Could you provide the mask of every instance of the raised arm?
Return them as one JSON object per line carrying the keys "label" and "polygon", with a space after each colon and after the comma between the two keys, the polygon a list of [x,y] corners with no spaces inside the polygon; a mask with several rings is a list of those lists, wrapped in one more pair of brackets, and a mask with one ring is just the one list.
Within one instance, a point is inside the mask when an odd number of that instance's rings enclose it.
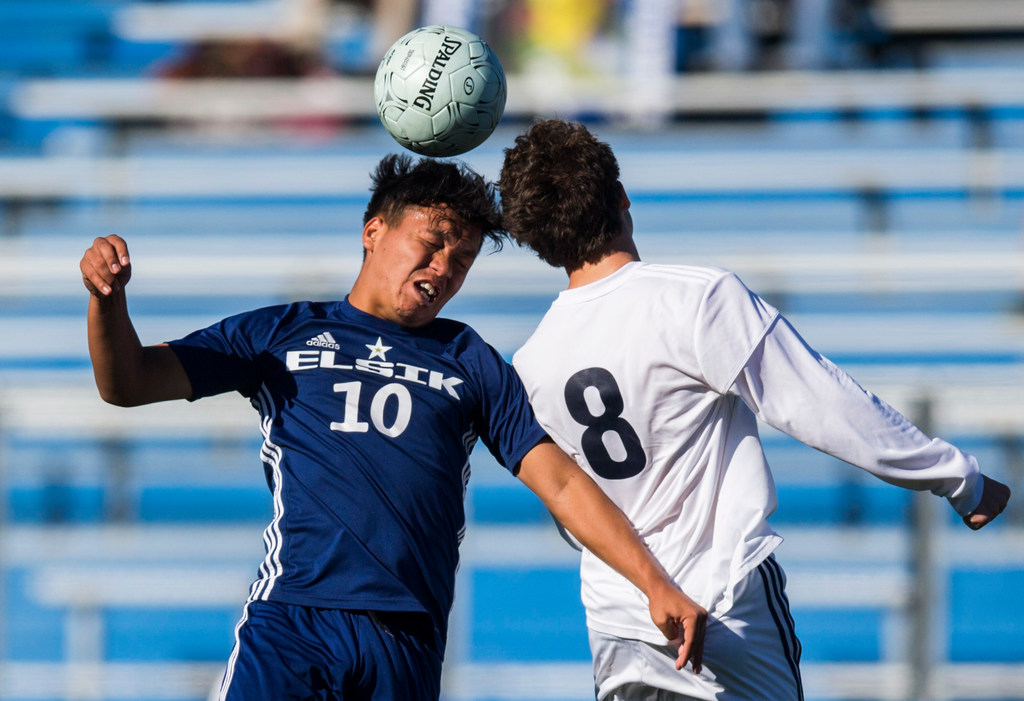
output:
{"label": "raised arm", "polygon": [[581,468],[550,440],[545,440],[533,448],[522,460],[517,475],[523,483],[536,493],[558,521],[589,550],[627,578],[647,596],[652,620],[669,641],[681,641],[676,666],[679,670],[689,660],[695,672],[701,670],[707,611],[678,589],[665,571],[638,537],[628,519]]}
{"label": "raised arm", "polygon": [[808,445],[859,467],[894,485],[915,490],[928,490],[947,499],[970,528],[977,530],[993,520],[1004,508],[1010,495],[1009,487],[980,473],[975,458],[940,439],[928,437],[907,418],[863,388],[842,370],[812,350],[786,320],[780,318],[765,336],[732,388],[760,419]]}
{"label": "raised arm", "polygon": [[131,263],[126,243],[120,236],[111,235],[96,239],[83,256],[80,265],[84,285],[90,294],[88,313],[88,342],[95,380],[101,396],[107,402],[121,406],[134,406],[167,400],[189,398],[193,392],[188,377],[174,352],[166,345],[142,346],[128,313],[125,287],[131,277]]}

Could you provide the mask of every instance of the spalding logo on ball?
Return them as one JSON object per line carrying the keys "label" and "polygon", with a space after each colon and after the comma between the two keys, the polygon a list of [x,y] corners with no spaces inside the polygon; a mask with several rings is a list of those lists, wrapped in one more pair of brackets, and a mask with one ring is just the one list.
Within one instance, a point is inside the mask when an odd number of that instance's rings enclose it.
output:
{"label": "spalding logo on ball", "polygon": [[506,81],[503,69],[491,48],[479,36],[460,28],[442,25],[432,25],[413,30],[394,43],[384,56],[375,76],[374,94],[378,116],[385,128],[400,144],[419,154],[436,157],[456,156],[479,146],[495,129],[503,113],[507,94]]}

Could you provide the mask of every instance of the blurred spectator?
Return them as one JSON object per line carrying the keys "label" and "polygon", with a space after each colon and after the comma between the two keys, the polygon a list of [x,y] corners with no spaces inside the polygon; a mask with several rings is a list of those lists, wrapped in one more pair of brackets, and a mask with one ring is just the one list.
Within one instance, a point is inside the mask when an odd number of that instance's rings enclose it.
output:
{"label": "blurred spectator", "polygon": [[268,26],[263,33],[250,35],[229,33],[219,34],[211,27],[211,33],[188,44],[180,55],[157,67],[158,75],[168,78],[194,79],[201,78],[295,78],[328,74],[332,72],[324,51],[330,16],[330,0],[282,0],[273,16],[273,26]]}
{"label": "blurred spectator", "polygon": [[836,42],[837,34],[835,25],[836,15],[835,0],[793,0],[789,21],[789,40],[785,49],[785,64],[787,68],[798,70],[809,70],[838,67],[839,62]]}
{"label": "blurred spectator", "polygon": [[593,64],[588,59],[588,49],[606,20],[609,4],[608,0],[525,0],[527,19],[525,42],[528,63],[535,63],[545,66],[544,70],[560,68],[574,74],[586,73],[593,70]]}
{"label": "blurred spectator", "polygon": [[420,19],[420,0],[331,0],[332,4],[355,10],[361,14],[370,18],[372,26],[373,36],[368,45],[372,64],[376,68],[376,62],[397,39],[421,24]]}
{"label": "blurred spectator", "polygon": [[374,56],[382,56],[395,41],[418,25],[419,4],[418,0],[368,0],[365,4],[369,5],[373,17],[374,37],[371,47]]}
{"label": "blurred spectator", "polygon": [[838,44],[841,48],[840,66],[850,68],[873,68],[892,67],[902,62],[893,55],[892,39],[880,18],[878,3],[874,0],[837,0],[833,19],[838,37]]}
{"label": "blurred spectator", "polygon": [[491,3],[482,3],[475,21],[480,26],[475,30],[494,48],[508,73],[533,72],[554,77],[564,75],[615,70],[615,52],[605,50],[602,40],[617,19],[613,10],[617,0],[499,0]]}
{"label": "blurred spectator", "polygon": [[328,74],[332,71],[321,53],[297,48],[277,40],[256,38],[244,40],[210,39],[197,41],[187,46],[182,54],[158,67],[157,74],[162,77],[180,79],[237,78],[295,78]]}
{"label": "blurred spectator", "polygon": [[[720,7],[718,24],[711,30],[712,67],[722,70],[733,71],[779,69],[781,62],[780,53],[789,38],[789,28],[792,11],[790,0],[717,0]],[[823,0],[809,0],[817,3]]]}
{"label": "blurred spectator", "polygon": [[[333,71],[321,52],[307,50],[280,41],[262,38],[241,40],[201,40],[193,43],[178,57],[159,66],[156,71],[158,76],[170,80],[242,79],[289,80],[333,75]],[[346,121],[334,115],[311,113],[277,117],[255,116],[248,119],[221,117],[178,121],[179,125],[215,132],[222,137],[229,135],[244,138],[253,130],[260,132],[271,131],[318,141],[334,137]],[[230,93],[224,92],[218,99],[230,99]]]}
{"label": "blurred spectator", "polygon": [[478,19],[479,21],[478,11],[483,3],[473,0],[422,0],[421,24],[425,25],[440,24],[446,24],[461,27],[474,32],[479,32]]}
{"label": "blurred spectator", "polygon": [[706,70],[712,67],[710,52],[710,37],[714,26],[720,21],[723,10],[721,0],[680,0],[675,30],[675,57],[674,68],[675,72],[689,72]]}

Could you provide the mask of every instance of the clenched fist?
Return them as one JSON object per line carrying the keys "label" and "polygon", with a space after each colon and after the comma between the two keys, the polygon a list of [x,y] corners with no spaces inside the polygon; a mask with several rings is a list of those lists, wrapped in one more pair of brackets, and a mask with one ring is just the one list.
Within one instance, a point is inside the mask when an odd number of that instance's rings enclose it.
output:
{"label": "clenched fist", "polygon": [[126,242],[117,235],[96,238],[90,248],[86,250],[80,263],[85,288],[93,295],[100,298],[107,297],[113,292],[122,290],[131,278],[131,263]]}

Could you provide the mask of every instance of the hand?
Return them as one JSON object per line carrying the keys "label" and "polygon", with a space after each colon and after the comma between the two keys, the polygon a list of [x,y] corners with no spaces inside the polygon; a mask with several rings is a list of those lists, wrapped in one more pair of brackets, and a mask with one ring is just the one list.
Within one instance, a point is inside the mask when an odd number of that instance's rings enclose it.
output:
{"label": "hand", "polygon": [[975,510],[963,518],[964,523],[973,530],[978,530],[993,520],[1004,510],[1011,493],[1008,486],[986,476],[982,474],[983,484],[983,491],[980,503]]}
{"label": "hand", "polygon": [[657,597],[649,598],[650,612],[652,619],[668,640],[679,646],[676,669],[681,670],[689,660],[695,673],[699,673],[702,668],[703,649],[708,612],[676,587],[666,584],[664,591]]}
{"label": "hand", "polygon": [[104,237],[96,238],[81,260],[80,267],[86,289],[93,295],[99,298],[108,297],[112,292],[122,290],[131,278],[131,265],[126,242],[116,234]]}

